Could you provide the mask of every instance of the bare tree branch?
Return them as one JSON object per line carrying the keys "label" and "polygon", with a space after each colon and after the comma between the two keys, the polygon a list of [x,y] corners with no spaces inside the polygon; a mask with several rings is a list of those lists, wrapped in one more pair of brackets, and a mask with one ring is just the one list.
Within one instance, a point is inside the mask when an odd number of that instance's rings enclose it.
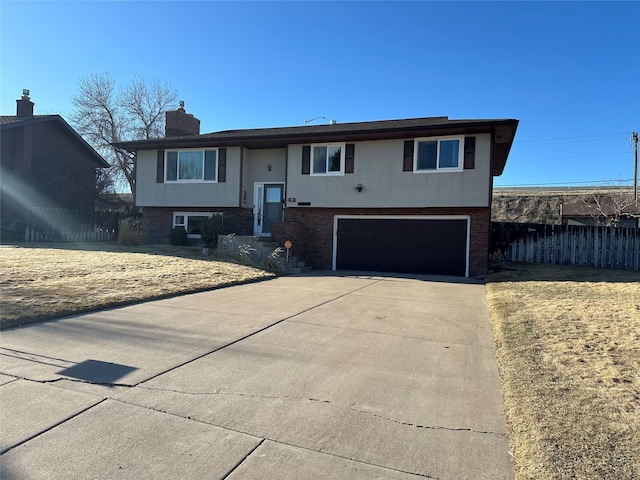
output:
{"label": "bare tree branch", "polygon": [[134,164],[134,155],[127,151],[113,147],[113,142],[155,138],[161,137],[164,132],[164,115],[167,110],[177,103],[177,93],[171,86],[156,79],[148,82],[142,77],[136,77],[130,85],[120,89],[116,89],[115,83],[108,73],[92,75],[79,81],[79,91],[72,99],[75,110],[71,117],[71,121],[76,129],[112,166],[108,173],[112,176],[113,183],[121,185],[126,181],[131,191],[135,189]]}
{"label": "bare tree branch", "polygon": [[632,190],[627,186],[620,183],[620,185],[609,184],[606,191],[602,191],[593,192],[589,198],[584,202],[588,213],[595,225],[608,226],[618,226],[624,218],[640,218],[640,211],[636,208]]}

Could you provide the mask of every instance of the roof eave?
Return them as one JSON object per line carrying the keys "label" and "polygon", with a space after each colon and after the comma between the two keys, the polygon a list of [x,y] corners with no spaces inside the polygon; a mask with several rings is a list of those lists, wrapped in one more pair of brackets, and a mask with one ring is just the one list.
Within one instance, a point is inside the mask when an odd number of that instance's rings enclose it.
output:
{"label": "roof eave", "polygon": [[493,175],[495,177],[500,176],[503,172],[514,140],[519,121],[520,120],[512,119],[507,121],[502,121],[494,123],[494,131],[493,138],[494,144]]}
{"label": "roof eave", "polygon": [[[195,137],[186,137],[162,138],[150,140],[119,142],[113,142],[113,146],[133,152],[140,150],[149,150],[165,148],[183,148],[207,145],[212,146],[240,146],[250,148],[271,148],[284,147],[288,144],[295,143],[312,143],[324,141],[351,141],[402,138],[443,134],[491,133],[495,128],[502,126],[512,126],[511,141],[515,133],[519,121],[511,119],[504,120],[468,121],[430,125],[422,125],[398,127],[315,132],[307,130],[285,134],[247,135],[225,136],[223,132],[202,135]],[[500,174],[506,162],[506,156],[500,170]]]}

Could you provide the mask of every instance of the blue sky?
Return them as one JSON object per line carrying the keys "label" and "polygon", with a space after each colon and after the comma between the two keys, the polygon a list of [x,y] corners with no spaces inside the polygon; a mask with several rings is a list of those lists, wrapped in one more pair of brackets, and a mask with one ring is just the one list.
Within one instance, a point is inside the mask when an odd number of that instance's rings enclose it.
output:
{"label": "blue sky", "polygon": [[496,179],[496,185],[586,184],[634,177],[631,132],[640,130],[640,2],[169,2],[80,2],[37,2],[4,0],[0,3],[1,27],[0,112],[5,115],[15,114],[15,103],[24,88],[30,89],[36,114],[59,113],[68,117],[79,79],[107,71],[118,84],[126,85],[137,75],[170,83],[186,103],[186,109],[200,119],[202,133],[226,129],[300,125],[311,118],[325,116],[312,123],[363,121],[445,115],[451,118],[517,118],[521,122],[504,174]]}

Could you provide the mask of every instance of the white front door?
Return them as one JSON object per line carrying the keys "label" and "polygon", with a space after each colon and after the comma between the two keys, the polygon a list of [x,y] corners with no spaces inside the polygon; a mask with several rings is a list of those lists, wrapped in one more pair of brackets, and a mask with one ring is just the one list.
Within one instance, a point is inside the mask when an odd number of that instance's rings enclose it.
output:
{"label": "white front door", "polygon": [[273,223],[282,221],[284,190],[284,183],[272,183],[256,182],[254,185],[254,235],[259,236],[271,236],[271,228]]}

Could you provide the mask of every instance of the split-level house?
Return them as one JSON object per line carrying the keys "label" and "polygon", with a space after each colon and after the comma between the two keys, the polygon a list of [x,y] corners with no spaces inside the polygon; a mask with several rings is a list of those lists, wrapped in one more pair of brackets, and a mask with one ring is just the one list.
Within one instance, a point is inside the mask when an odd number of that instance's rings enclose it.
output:
{"label": "split-level house", "polygon": [[291,241],[292,247],[307,263],[318,269],[378,271],[476,276],[485,275],[487,268],[493,178],[503,172],[518,124],[515,119],[460,120],[438,117],[286,127],[231,130],[199,135],[199,121],[181,109],[167,113],[167,136],[161,139],[124,142],[115,145],[136,153],[136,206],[142,207],[153,239],[166,241],[170,228],[184,227],[191,236],[197,236],[199,221],[213,214],[249,219],[248,233],[258,236],[271,236],[279,242]]}
{"label": "split-level house", "polygon": [[0,182],[0,216],[3,240],[23,240],[27,215],[35,209],[48,208],[71,210],[94,211],[96,195],[96,169],[110,166],[60,115],[34,115],[34,103],[30,100],[29,91],[25,89],[22,97],[16,101],[16,115],[0,116],[1,171]]}

